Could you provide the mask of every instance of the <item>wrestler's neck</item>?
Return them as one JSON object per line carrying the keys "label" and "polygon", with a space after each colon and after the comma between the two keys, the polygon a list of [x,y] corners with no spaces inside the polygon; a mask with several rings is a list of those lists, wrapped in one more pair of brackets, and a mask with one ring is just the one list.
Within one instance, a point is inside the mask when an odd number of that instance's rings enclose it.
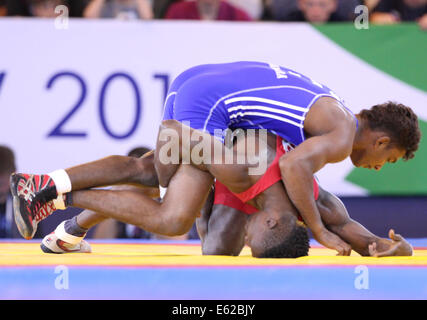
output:
{"label": "wrestler's neck", "polygon": [[369,130],[370,131],[365,120],[358,114],[355,115],[358,121],[358,127],[357,127],[355,136],[353,142],[353,151],[364,149],[366,145],[367,134]]}

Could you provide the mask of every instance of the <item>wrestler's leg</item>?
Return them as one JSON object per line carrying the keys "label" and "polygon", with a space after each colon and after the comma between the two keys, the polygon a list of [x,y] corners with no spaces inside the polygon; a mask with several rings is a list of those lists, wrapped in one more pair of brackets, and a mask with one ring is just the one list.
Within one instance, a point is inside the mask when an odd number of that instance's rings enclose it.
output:
{"label": "wrestler's leg", "polygon": [[186,233],[192,226],[196,217],[202,208],[210,190],[213,180],[212,176],[208,173],[197,169],[189,165],[181,165],[170,181],[168,191],[165,196],[162,203],[158,203],[140,191],[134,190],[84,190],[72,192],[73,206],[95,211],[104,216],[118,220],[130,224],[136,225],[149,232],[172,236]]}
{"label": "wrestler's leg", "polygon": [[109,218],[105,216],[94,211],[88,210],[84,210],[78,215],[77,216],[76,221],[78,225],[82,228],[87,229],[89,229],[104,221],[108,219]]}
{"label": "wrestler's leg", "polygon": [[158,186],[158,182],[154,167],[154,154],[151,152],[139,158],[124,156],[111,156],[95,161],[72,167],[65,170],[69,177],[71,182],[72,190],[80,190],[95,187],[119,184],[136,184],[148,186]]}
{"label": "wrestler's leg", "polygon": [[196,220],[196,226],[197,232],[201,241],[202,247],[205,239],[208,232],[208,228],[209,220],[211,214],[214,201],[214,190],[211,190],[203,207],[200,215]]}
{"label": "wrestler's leg", "polygon": [[[154,162],[160,185],[166,188],[169,181],[175,172],[180,163],[189,163],[201,170],[210,172],[216,178],[221,181],[225,181],[233,185],[238,184],[240,188],[247,189],[250,185],[250,181],[246,178],[248,174],[248,163],[237,163],[238,158],[235,149],[227,150],[227,147],[220,141],[208,133],[191,128],[175,120],[166,120],[161,123],[155,153],[155,158]],[[170,163],[170,159],[169,155],[172,150],[177,154],[175,161],[177,163]],[[228,162],[225,155],[233,153],[232,163]],[[245,143],[243,139],[240,143]]]}
{"label": "wrestler's leg", "polygon": [[[83,210],[77,217],[76,221],[80,227],[87,229],[91,228],[105,220],[110,219],[100,213],[89,210]],[[123,186],[113,186],[111,190],[129,190],[129,191],[133,190],[144,194],[151,198],[159,198],[159,192],[158,188],[152,188],[141,186],[121,185]]]}
{"label": "wrestler's leg", "polygon": [[[127,174],[129,182],[134,182],[142,185],[139,187],[148,186],[157,187],[158,184],[157,177],[154,167],[154,154],[152,150],[138,159],[137,158],[113,156],[87,164],[87,167],[94,166],[98,163],[99,167],[113,166],[119,162],[123,165],[128,164],[131,169],[127,168],[127,170],[133,171],[131,175]],[[80,228],[89,229],[107,219],[107,217],[97,212],[89,210],[85,210],[79,214],[76,221]],[[84,173],[90,169],[83,165],[81,166],[68,169],[71,173],[70,178],[74,179],[73,188],[75,183],[77,184],[81,181],[80,176],[84,176]],[[133,158],[137,161],[132,161]],[[128,189],[133,187],[127,187]]]}
{"label": "wrestler's leg", "polygon": [[[181,162],[181,147],[179,141],[179,139],[174,141],[172,139],[180,134],[173,128],[167,128],[162,124],[166,121],[163,121],[159,129],[156,145],[154,152],[154,164],[158,179],[159,185],[166,188],[168,185],[172,177],[176,172]],[[173,143],[173,146],[179,147],[175,150],[170,149],[169,153],[166,149],[168,143]],[[171,135],[167,133],[167,132],[169,129],[173,130]],[[173,159],[175,157],[177,161],[168,161],[169,159]],[[175,124],[175,120],[165,120],[167,121],[171,121]],[[168,156],[171,157],[168,159],[164,159]],[[176,135],[172,134],[175,132]]]}
{"label": "wrestler's leg", "polygon": [[[84,252],[91,252],[90,244],[83,240],[89,229],[109,219],[112,223],[111,227],[115,228],[116,222],[113,220],[97,212],[89,210],[83,210],[80,214],[73,218],[65,221],[56,227],[54,233],[46,236],[42,241],[41,247],[43,252],[50,253]],[[159,192],[158,188],[145,188],[127,185],[121,186],[114,186],[112,190],[134,190],[142,192],[151,198],[159,198]],[[62,240],[66,246],[58,246],[56,240]]]}

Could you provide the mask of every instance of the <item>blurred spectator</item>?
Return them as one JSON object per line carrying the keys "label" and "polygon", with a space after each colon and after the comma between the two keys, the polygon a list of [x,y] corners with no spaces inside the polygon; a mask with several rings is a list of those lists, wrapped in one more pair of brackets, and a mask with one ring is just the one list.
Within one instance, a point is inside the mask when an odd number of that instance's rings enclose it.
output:
{"label": "blurred spectator", "polygon": [[341,18],[346,21],[350,21],[355,19],[355,8],[360,5],[364,4],[365,3],[361,0],[338,0],[338,7],[336,13]]}
{"label": "blurred spectator", "polygon": [[153,19],[153,13],[151,5],[149,0],[91,0],[87,6],[84,11],[83,16],[87,18],[116,18],[124,20],[141,19]]}
{"label": "blurred spectator", "polygon": [[381,24],[392,24],[397,23],[403,21],[417,21],[422,29],[427,29],[427,0],[380,0],[376,7],[375,6],[374,11],[371,15],[371,22]]}
{"label": "blurred spectator", "polygon": [[82,17],[82,14],[88,0],[6,0],[7,14],[9,16],[21,16],[56,17],[54,10],[57,5],[66,5],[68,8],[70,17]]}
{"label": "blurred spectator", "polygon": [[336,13],[338,4],[338,0],[298,0],[298,10],[293,12],[290,17],[289,21],[304,21],[312,23],[323,23],[343,20]]}
{"label": "blurred spectator", "polygon": [[21,237],[14,221],[13,214],[13,210],[12,197],[10,193],[10,189],[9,180],[11,174],[16,170],[15,163],[15,157],[13,151],[9,148],[5,146],[0,146],[0,238],[19,238]]}
{"label": "blurred spectator", "polygon": [[270,9],[273,20],[286,21],[306,21],[316,23],[320,23],[338,21],[348,21],[353,19],[355,15],[355,7],[361,4],[362,0],[271,0],[271,5]]}
{"label": "blurred spectator", "polygon": [[217,20],[240,21],[251,21],[251,19],[246,12],[222,0],[195,0],[191,1],[183,1],[174,3],[169,7],[165,16],[166,19],[178,19],[201,20]]}
{"label": "blurred spectator", "polygon": [[177,2],[182,0],[154,0],[152,6],[155,20],[156,19],[162,19],[164,18],[169,7],[172,3]]}
{"label": "blurred spectator", "polygon": [[368,8],[370,12],[372,10],[376,7],[380,0],[364,0],[364,6],[365,4]]}
{"label": "blurred spectator", "polygon": [[299,0],[271,0],[270,6],[270,10],[271,14],[273,20],[284,21],[289,21],[290,19],[290,15],[291,15],[296,11],[298,11],[298,7],[297,2]]}
{"label": "blurred spectator", "polygon": [[7,13],[6,1],[4,0],[0,0],[0,16],[5,16]]}
{"label": "blurred spectator", "polygon": [[[168,237],[150,233],[133,225],[127,224],[111,219],[107,219],[101,223],[96,226],[93,236],[93,238],[114,238],[137,239],[154,239],[177,240],[187,240],[191,236],[192,238],[197,237],[197,231],[195,231],[195,225],[193,226],[193,230],[187,234],[181,236],[173,237]],[[132,150],[128,153],[128,156],[135,157],[140,157],[146,153],[150,151],[150,149],[143,147],[139,147]],[[159,198],[159,192],[158,188],[144,188],[144,194],[152,198]]]}
{"label": "blurred spectator", "polygon": [[263,9],[264,9],[262,0],[227,0],[228,3],[246,12],[252,20],[260,20],[263,14]]}
{"label": "blurred spectator", "polygon": [[262,1],[263,7],[263,13],[261,17],[261,21],[262,20],[266,21],[273,20],[272,14],[271,12],[272,0],[264,0]]}
{"label": "blurred spectator", "polygon": [[54,18],[59,14],[55,13],[55,8],[60,5],[63,5],[63,1],[59,0],[31,0],[30,3],[30,11],[31,15],[35,17],[48,18]]}

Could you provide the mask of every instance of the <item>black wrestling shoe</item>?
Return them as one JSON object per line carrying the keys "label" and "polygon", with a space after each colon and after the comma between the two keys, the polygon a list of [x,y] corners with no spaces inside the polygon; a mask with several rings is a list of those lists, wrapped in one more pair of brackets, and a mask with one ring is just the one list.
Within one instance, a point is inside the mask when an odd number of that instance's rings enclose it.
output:
{"label": "black wrestling shoe", "polygon": [[45,175],[20,174],[16,173],[11,175],[10,180],[10,188],[13,196],[14,216],[20,234],[27,240],[32,239],[37,229],[38,223],[54,212],[56,209],[52,201],[58,197],[56,186],[50,176]]}

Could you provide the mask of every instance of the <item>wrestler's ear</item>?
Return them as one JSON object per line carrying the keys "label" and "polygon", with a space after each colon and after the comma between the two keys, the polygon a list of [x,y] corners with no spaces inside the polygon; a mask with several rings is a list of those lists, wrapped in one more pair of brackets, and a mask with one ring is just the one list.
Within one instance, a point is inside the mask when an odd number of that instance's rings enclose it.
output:
{"label": "wrestler's ear", "polygon": [[271,217],[269,217],[266,219],[266,223],[269,229],[272,229],[277,226],[278,223],[277,220]]}
{"label": "wrestler's ear", "polygon": [[375,143],[375,147],[378,149],[384,149],[388,147],[391,141],[390,137],[386,136],[382,136],[378,138]]}

